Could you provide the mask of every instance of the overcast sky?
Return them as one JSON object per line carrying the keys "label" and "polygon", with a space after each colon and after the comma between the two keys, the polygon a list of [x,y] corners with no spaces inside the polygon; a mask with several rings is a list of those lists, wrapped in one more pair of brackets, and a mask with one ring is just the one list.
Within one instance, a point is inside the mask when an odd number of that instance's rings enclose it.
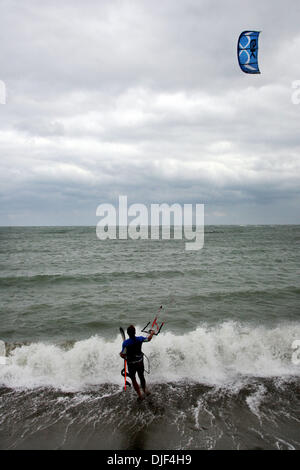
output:
{"label": "overcast sky", "polygon": [[[6,104],[0,104],[0,225],[93,225],[97,224],[96,209],[100,203],[111,202],[116,206],[118,195],[127,195],[130,203],[205,203],[206,224],[300,223],[300,105],[292,104],[292,82],[300,79],[300,3],[293,0],[278,1],[234,0],[62,0],[0,0],[1,80],[6,84]],[[261,30],[259,46],[260,75],[246,75],[238,67],[236,49],[238,36],[245,29]]]}

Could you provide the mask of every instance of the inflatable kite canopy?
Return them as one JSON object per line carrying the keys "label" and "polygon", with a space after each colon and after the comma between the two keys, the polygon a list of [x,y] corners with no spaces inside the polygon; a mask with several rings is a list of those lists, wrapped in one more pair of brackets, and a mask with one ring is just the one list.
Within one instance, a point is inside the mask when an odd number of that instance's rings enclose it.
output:
{"label": "inflatable kite canopy", "polygon": [[259,74],[260,72],[258,64],[258,39],[260,32],[256,31],[245,31],[240,34],[238,42],[237,51],[239,64],[242,71],[246,73],[255,74]]}

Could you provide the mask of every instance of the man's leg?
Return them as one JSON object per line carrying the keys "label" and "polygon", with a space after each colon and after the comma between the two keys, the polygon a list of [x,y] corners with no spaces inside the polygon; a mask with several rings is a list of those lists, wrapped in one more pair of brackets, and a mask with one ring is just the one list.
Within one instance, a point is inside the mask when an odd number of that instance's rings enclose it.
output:
{"label": "man's leg", "polygon": [[132,380],[132,384],[135,390],[138,395],[138,396],[140,399],[144,397],[143,396],[140,390],[140,388],[135,378]]}
{"label": "man's leg", "polygon": [[146,387],[146,383],[144,375],[144,365],[142,364],[137,370],[138,375],[140,380],[141,386],[143,390],[146,395],[149,395],[150,392],[148,391]]}

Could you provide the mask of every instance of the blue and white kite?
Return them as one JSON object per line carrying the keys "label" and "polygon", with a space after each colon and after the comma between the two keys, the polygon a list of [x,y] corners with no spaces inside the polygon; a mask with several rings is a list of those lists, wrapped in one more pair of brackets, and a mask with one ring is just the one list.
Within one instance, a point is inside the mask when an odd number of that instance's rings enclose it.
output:
{"label": "blue and white kite", "polygon": [[237,51],[239,64],[243,72],[253,74],[259,74],[260,72],[258,64],[258,39],[260,32],[256,31],[245,31],[240,34],[237,47]]}

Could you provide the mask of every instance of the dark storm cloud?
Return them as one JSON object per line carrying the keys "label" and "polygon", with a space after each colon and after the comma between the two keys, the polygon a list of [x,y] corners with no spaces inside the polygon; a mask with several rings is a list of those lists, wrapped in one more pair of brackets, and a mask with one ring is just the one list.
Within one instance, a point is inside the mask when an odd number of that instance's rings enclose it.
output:
{"label": "dark storm cloud", "polygon": [[[153,3],[146,1],[29,1],[1,1],[2,78],[7,88],[7,104],[0,107],[0,137],[1,151],[0,172],[1,224],[60,223],[95,223],[95,209],[100,202],[116,202],[118,194],[127,194],[132,202],[206,202],[209,221],[225,223],[268,222],[299,222],[299,120],[300,106],[291,104],[292,82],[300,78],[299,52],[300,34],[298,25],[299,7],[294,1],[238,2],[171,0]],[[249,77],[239,71],[236,58],[236,41],[241,30],[250,28],[261,30],[259,58],[262,75]]]}

